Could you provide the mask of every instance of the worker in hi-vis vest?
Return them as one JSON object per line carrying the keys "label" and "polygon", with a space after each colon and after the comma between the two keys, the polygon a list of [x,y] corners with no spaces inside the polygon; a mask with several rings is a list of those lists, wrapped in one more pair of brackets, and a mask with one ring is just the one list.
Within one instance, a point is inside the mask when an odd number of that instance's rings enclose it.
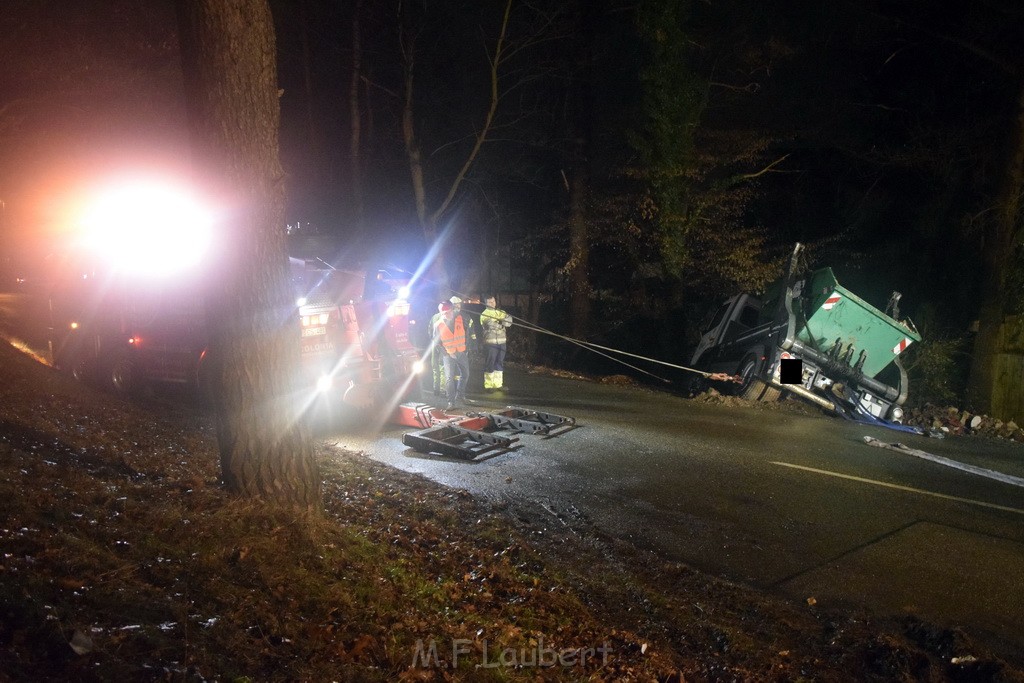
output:
{"label": "worker in hi-vis vest", "polygon": [[467,331],[463,316],[452,306],[445,306],[442,317],[438,322],[436,328],[439,341],[444,353],[444,370],[447,377],[447,394],[448,398],[447,409],[451,410],[460,404],[466,404],[466,390],[469,379],[469,362],[467,348]]}
{"label": "worker in hi-vis vest", "polygon": [[486,354],[483,386],[485,390],[497,390],[503,388],[503,364],[506,353],[506,331],[512,324],[512,316],[503,310],[497,308],[495,296],[491,295],[485,298],[485,308],[480,315],[480,319],[483,337],[483,342]]}
{"label": "worker in hi-vis vest", "polygon": [[444,316],[445,308],[451,309],[452,305],[447,302],[443,302],[438,305],[438,312],[431,317],[429,325],[430,339],[430,356],[432,380],[432,389],[434,396],[440,396],[446,387],[446,380],[443,361],[445,354],[444,350],[441,346],[438,334],[437,324]]}

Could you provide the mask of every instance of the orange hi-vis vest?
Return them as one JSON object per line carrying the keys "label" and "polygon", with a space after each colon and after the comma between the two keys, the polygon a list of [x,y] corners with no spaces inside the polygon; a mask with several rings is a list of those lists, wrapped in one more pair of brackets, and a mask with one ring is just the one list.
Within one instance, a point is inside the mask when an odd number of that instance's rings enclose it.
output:
{"label": "orange hi-vis vest", "polygon": [[456,315],[454,319],[454,331],[451,330],[443,317],[439,322],[437,328],[441,342],[447,353],[451,354],[466,351],[466,336],[461,315]]}

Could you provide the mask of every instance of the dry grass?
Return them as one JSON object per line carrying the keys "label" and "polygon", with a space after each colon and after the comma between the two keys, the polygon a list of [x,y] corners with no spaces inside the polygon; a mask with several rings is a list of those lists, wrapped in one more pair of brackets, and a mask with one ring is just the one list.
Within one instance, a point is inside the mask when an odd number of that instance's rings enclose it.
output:
{"label": "dry grass", "polygon": [[[218,486],[217,460],[210,428],[202,414],[176,404],[134,405],[94,392],[4,347],[0,351],[0,383],[6,387],[0,418],[0,675],[13,680],[674,680],[689,679],[942,680],[960,674],[1022,680],[1018,673],[970,645],[979,661],[967,668],[948,665],[950,653],[967,646],[961,635],[917,623],[876,624],[859,616],[822,613],[765,599],[751,590],[703,576],[681,565],[668,565],[630,546],[570,529],[546,530],[546,522],[481,504],[468,496],[354,455],[322,447],[325,510],[315,519],[232,499]],[[502,666],[529,659],[539,650],[549,659],[562,652],[572,667]],[[418,646],[427,657],[434,642],[437,667],[414,666]],[[593,653],[582,666],[579,653]],[[596,648],[609,647],[607,660]]]}

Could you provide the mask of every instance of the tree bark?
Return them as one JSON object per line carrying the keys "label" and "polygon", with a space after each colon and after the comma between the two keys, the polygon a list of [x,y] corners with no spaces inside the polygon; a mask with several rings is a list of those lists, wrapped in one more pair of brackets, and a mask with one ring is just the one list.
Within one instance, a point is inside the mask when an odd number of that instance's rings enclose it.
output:
{"label": "tree bark", "polygon": [[302,56],[303,87],[305,98],[305,111],[306,143],[309,154],[313,157],[320,158],[322,146],[314,111],[314,90],[312,68],[312,55],[309,31],[309,0],[300,0],[299,6]]}
{"label": "tree bark", "polygon": [[208,287],[207,316],[216,425],[223,480],[229,490],[243,497],[312,510],[320,504],[320,478],[310,431],[301,418],[298,385],[299,348],[294,303],[289,289],[288,263],[284,229],[284,187],[278,147],[279,111],[273,22],[267,0],[177,0],[188,110],[199,179],[222,211],[215,238],[218,246]]}
{"label": "tree bark", "polygon": [[353,212],[353,220],[357,234],[363,236],[364,209],[362,171],[360,87],[362,74],[362,42],[360,16],[362,11],[362,0],[355,0],[353,8],[352,31],[352,65],[349,98],[350,120],[350,176]]}
{"label": "tree bark", "polygon": [[986,227],[982,255],[982,284],[978,331],[973,349],[968,387],[968,404],[973,410],[986,413],[991,411],[991,401],[995,387],[994,364],[999,342],[999,330],[1005,317],[1006,285],[1013,252],[1021,226],[1021,196],[1024,191],[1024,78],[1018,81],[1018,92],[1014,119],[1006,149],[1007,155],[1000,187],[995,200],[996,212]]}
{"label": "tree bark", "polygon": [[439,243],[436,219],[428,209],[427,205],[422,152],[416,133],[414,122],[413,95],[414,85],[414,48],[411,43],[407,45],[403,43],[403,50],[406,55],[404,66],[404,91],[402,117],[402,130],[412,182],[416,212],[426,244],[431,248],[430,254],[431,260],[429,275],[435,286],[438,298],[446,298],[451,286],[446,266],[443,245]]}
{"label": "tree bark", "polygon": [[595,24],[600,8],[599,3],[587,2],[580,5],[578,23],[577,60],[580,72],[571,90],[569,130],[571,141],[569,178],[567,178],[569,207],[569,256],[565,268],[569,281],[569,295],[571,335],[579,339],[585,338],[590,324],[591,311],[589,271],[590,239],[589,228],[590,158],[592,131],[593,96],[595,75],[594,71],[596,32]]}
{"label": "tree bark", "polygon": [[500,101],[499,81],[501,68],[506,58],[507,36],[513,0],[506,0],[493,55],[489,56],[489,89],[488,108],[478,131],[474,136],[474,144],[450,184],[444,197],[432,211],[429,206],[425,188],[425,171],[420,143],[416,134],[414,101],[415,41],[406,23],[408,15],[403,15],[401,42],[404,70],[404,88],[402,122],[403,137],[409,162],[417,216],[427,243],[434,248],[431,270],[433,278],[443,290],[448,290],[450,283],[439,238],[438,226],[450,208],[463,182],[479,155],[492,129]]}
{"label": "tree bark", "polygon": [[589,185],[586,151],[586,140],[579,138],[575,142],[574,163],[571,171],[569,197],[569,230],[570,234],[569,257],[566,267],[569,279],[571,335],[578,339],[585,338],[590,321],[589,248],[590,244],[587,217],[587,196]]}
{"label": "tree bark", "polygon": [[411,38],[403,25],[402,45],[404,76],[402,120],[402,130],[412,182],[416,212],[427,246],[431,249],[429,275],[435,286],[438,298],[446,298],[450,287],[450,281],[445,263],[443,245],[439,243],[436,216],[428,210],[426,194],[424,166],[420,143],[416,133],[414,117],[415,49],[415,39]]}

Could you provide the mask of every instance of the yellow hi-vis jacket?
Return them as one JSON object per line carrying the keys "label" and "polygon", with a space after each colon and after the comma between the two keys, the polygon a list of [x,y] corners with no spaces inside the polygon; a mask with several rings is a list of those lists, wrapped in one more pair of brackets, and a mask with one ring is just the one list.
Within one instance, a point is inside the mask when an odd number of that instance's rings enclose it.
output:
{"label": "yellow hi-vis jacket", "polygon": [[512,317],[502,310],[494,308],[485,308],[480,315],[481,326],[483,333],[483,340],[484,344],[498,345],[506,343],[506,329],[512,325]]}

